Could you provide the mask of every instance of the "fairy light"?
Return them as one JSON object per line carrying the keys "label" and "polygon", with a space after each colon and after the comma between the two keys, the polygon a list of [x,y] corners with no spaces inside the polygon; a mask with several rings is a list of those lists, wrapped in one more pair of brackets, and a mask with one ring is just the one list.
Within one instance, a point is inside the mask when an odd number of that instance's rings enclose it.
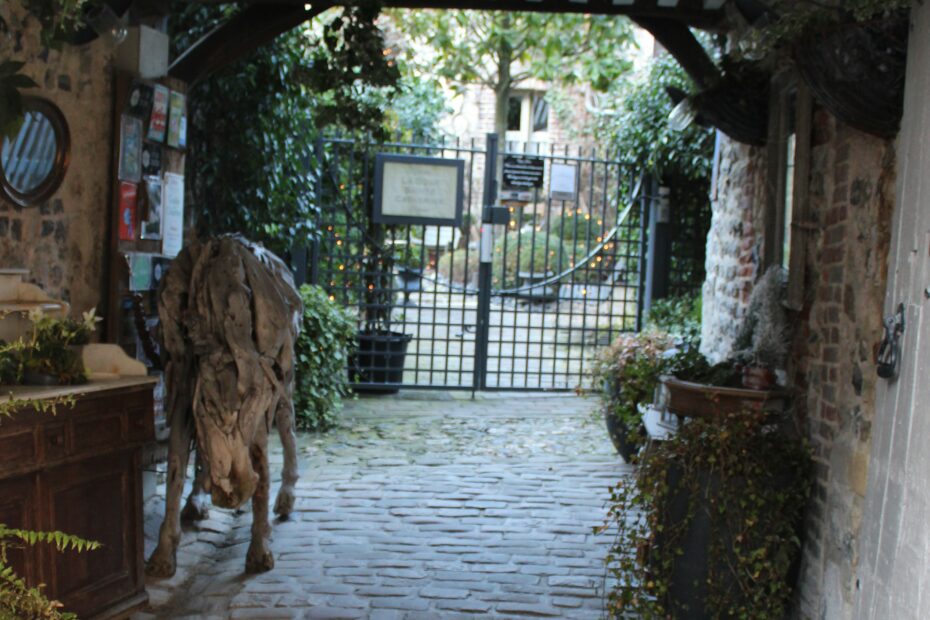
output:
{"label": "fairy light", "polygon": [[344,271],[345,267],[345,265],[344,264],[340,264],[338,268],[340,272],[341,271]]}
{"label": "fairy light", "polygon": [[329,298],[330,301],[335,301],[335,297],[334,295],[330,295]]}

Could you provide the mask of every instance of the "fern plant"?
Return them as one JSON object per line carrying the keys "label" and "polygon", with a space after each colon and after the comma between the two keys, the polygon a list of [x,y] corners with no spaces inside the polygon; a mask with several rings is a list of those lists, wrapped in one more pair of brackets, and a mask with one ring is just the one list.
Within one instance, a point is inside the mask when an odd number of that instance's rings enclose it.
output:
{"label": "fern plant", "polygon": [[41,544],[52,544],[59,552],[70,551],[82,552],[97,549],[101,546],[99,542],[88,540],[58,531],[46,532],[12,528],[0,523],[0,620],[65,620],[77,618],[74,614],[63,611],[61,602],[47,598],[42,591],[43,586],[29,587],[8,563],[8,551],[12,548],[19,548]]}

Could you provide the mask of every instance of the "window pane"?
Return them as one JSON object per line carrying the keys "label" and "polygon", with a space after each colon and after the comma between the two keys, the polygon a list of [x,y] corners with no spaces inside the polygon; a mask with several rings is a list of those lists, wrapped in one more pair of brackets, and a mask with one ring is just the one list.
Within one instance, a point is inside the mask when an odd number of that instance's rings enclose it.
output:
{"label": "window pane", "polygon": [[785,183],[784,215],[783,224],[783,242],[782,265],[785,269],[789,269],[790,261],[791,237],[792,228],[791,226],[793,207],[793,189],[795,162],[795,151],[796,137],[794,133],[788,135],[786,142]]}
{"label": "window pane", "polygon": [[547,101],[541,96],[539,97],[534,97],[532,115],[533,113],[533,122],[532,131],[536,132],[548,130],[548,125],[549,107]]}
{"label": "window pane", "polygon": [[519,131],[521,128],[522,97],[510,97],[508,101],[507,120],[507,131]]}

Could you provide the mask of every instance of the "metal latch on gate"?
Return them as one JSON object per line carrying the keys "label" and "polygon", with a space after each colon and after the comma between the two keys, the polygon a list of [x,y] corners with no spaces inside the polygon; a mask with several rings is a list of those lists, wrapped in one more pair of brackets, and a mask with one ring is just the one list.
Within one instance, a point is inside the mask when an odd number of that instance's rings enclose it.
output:
{"label": "metal latch on gate", "polygon": [[492,263],[492,235],[491,226],[488,224],[484,224],[481,228],[480,244],[479,251],[479,261],[482,263]]}

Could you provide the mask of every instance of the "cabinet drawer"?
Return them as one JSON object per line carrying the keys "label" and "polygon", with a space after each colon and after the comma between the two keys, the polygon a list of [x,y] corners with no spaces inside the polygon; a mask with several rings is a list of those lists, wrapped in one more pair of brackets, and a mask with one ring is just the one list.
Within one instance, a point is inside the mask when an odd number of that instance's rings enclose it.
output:
{"label": "cabinet drawer", "polygon": [[35,437],[33,429],[29,428],[15,431],[4,435],[0,435],[0,472],[8,466],[12,468],[20,465],[25,462],[30,462],[37,458]]}
{"label": "cabinet drawer", "polygon": [[125,412],[119,410],[84,418],[78,418],[73,421],[72,432],[73,454],[79,455],[107,449],[112,449],[121,446],[125,440],[126,434],[124,427],[125,419]]}

